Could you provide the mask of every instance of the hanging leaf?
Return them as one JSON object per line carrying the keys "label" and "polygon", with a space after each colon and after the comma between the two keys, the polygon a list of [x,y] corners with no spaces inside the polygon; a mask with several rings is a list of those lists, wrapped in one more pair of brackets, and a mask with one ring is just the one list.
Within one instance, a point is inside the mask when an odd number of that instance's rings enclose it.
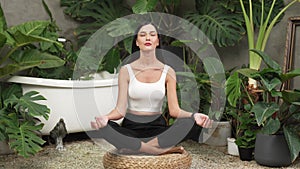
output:
{"label": "hanging leaf", "polygon": [[12,113],[8,115],[9,121],[8,119],[7,127],[6,131],[10,140],[9,144],[11,149],[13,149],[17,151],[19,155],[21,155],[24,157],[28,157],[35,154],[39,151],[42,150],[41,145],[42,145],[46,142],[36,135],[36,132],[42,129],[43,125],[42,124],[38,125],[34,125],[27,121],[20,123],[18,118],[15,113]]}
{"label": "hanging leaf", "polygon": [[291,125],[287,127],[285,126],[283,126],[283,129],[286,141],[287,141],[289,149],[291,154],[291,158],[292,162],[299,156],[300,148],[300,141],[299,130],[297,130],[297,125],[291,126]]}
{"label": "hanging leaf", "polygon": [[279,105],[278,105],[275,103],[258,102],[252,107],[251,112],[254,112],[255,114],[256,119],[257,123],[259,126],[262,125],[265,121],[267,119],[275,113],[275,112],[279,111]]}
{"label": "hanging leaf", "polygon": [[238,72],[235,72],[227,79],[226,84],[226,93],[229,104],[233,106],[234,107],[236,107],[237,102],[241,95],[240,87],[242,82],[242,81],[239,77]]}
{"label": "hanging leaf", "polygon": [[33,117],[37,116],[42,117],[48,121],[50,110],[46,105],[42,105],[35,102],[36,101],[43,100],[47,100],[42,96],[37,94],[39,93],[35,91],[31,91],[29,92],[24,94],[22,97],[18,98],[14,95],[13,95],[8,99],[5,100],[4,103],[5,106],[12,105],[16,111],[18,111],[23,110],[24,112],[32,117]]}

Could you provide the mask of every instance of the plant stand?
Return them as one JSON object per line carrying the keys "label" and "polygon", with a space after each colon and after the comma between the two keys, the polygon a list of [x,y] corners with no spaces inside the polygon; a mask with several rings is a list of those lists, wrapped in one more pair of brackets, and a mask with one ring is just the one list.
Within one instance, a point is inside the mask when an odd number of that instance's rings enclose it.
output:
{"label": "plant stand", "polygon": [[287,143],[283,134],[279,135],[267,135],[258,133],[256,137],[255,148],[255,153],[254,157],[257,163],[261,165],[263,165],[271,167],[285,167],[291,165],[291,158],[289,149]]}

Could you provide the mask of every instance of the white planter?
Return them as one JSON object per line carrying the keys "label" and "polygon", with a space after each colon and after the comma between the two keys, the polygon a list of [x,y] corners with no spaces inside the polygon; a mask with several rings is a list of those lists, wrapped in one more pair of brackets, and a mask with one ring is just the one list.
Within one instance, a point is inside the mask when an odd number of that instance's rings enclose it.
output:
{"label": "white planter", "polygon": [[238,146],[236,145],[235,140],[237,139],[233,138],[227,138],[228,143],[227,143],[228,145],[227,146],[228,154],[235,156],[239,156]]}
{"label": "white planter", "polygon": [[43,135],[48,135],[60,118],[64,119],[68,133],[82,132],[92,130],[89,123],[97,116],[106,114],[115,107],[118,90],[117,87],[117,79],[113,78],[100,80],[89,80],[83,81],[75,80],[62,80],[48,79],[29,77],[15,76],[9,79],[9,82],[19,83],[22,84],[23,92],[33,91],[37,91],[48,100],[38,102],[47,105],[50,109],[50,115],[48,120],[46,121],[42,118],[40,118],[45,125],[41,131]]}
{"label": "white planter", "polygon": [[216,146],[226,146],[227,144],[227,138],[230,137],[231,137],[231,129],[232,129],[231,125],[229,121],[223,121],[219,122],[213,122],[212,128],[207,129],[207,132],[203,132],[203,142],[206,144]]}

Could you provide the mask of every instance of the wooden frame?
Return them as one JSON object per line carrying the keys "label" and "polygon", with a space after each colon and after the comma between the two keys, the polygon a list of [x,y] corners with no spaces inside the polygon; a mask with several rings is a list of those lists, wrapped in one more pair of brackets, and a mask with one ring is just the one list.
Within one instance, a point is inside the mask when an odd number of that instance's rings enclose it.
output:
{"label": "wooden frame", "polygon": [[[290,17],[288,20],[288,24],[286,38],[285,54],[284,59],[284,72],[288,72],[296,68],[295,64],[296,64],[298,60],[300,63],[300,16],[293,16],[295,17]],[[285,89],[293,89],[295,85],[294,82],[295,81],[290,80],[286,82],[284,86]],[[295,54],[299,54],[297,59],[295,55]],[[297,63],[298,68],[300,68],[300,64],[298,65]],[[297,31],[297,29],[299,29],[298,32]],[[298,47],[295,46],[297,45]]]}

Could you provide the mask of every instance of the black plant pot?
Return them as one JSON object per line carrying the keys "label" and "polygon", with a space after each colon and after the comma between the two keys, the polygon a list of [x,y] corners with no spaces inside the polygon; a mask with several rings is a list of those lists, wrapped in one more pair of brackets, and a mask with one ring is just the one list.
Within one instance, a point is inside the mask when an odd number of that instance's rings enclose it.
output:
{"label": "black plant pot", "polygon": [[244,148],[238,147],[239,155],[239,156],[242,161],[249,161],[253,160],[253,154],[254,148]]}
{"label": "black plant pot", "polygon": [[288,147],[288,145],[283,134],[279,135],[267,135],[258,133],[256,137],[254,157],[257,163],[261,165],[272,167],[285,167],[291,165],[291,160],[290,151]]}

